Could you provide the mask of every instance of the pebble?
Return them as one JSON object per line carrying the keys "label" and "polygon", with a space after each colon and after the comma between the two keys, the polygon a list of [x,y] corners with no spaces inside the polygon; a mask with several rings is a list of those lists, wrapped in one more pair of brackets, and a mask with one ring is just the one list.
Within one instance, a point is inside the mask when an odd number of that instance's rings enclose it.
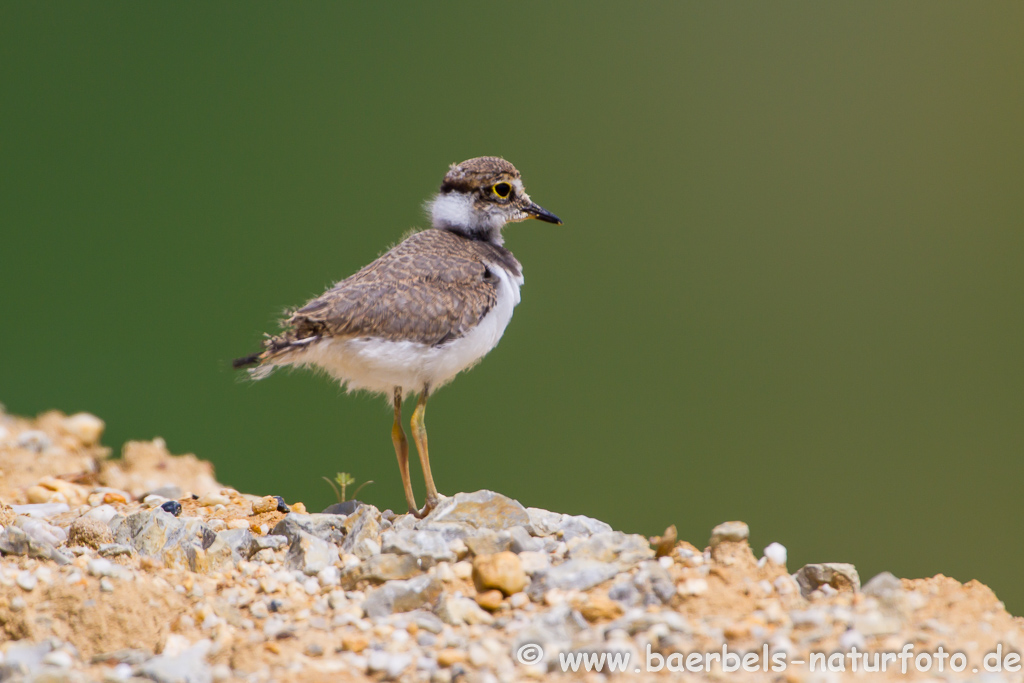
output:
{"label": "pebble", "polygon": [[252,502],[252,514],[260,514],[277,511],[279,503],[277,498],[274,496],[265,496],[257,500]]}
{"label": "pebble", "polygon": [[500,608],[503,602],[504,597],[501,590],[486,590],[477,594],[475,598],[478,605],[487,610],[492,612]]}
{"label": "pebble", "polygon": [[858,592],[860,588],[860,580],[856,569],[853,564],[841,563],[807,564],[796,572],[793,576],[805,597],[809,596],[813,591],[827,587],[839,592],[846,591]]}
{"label": "pebble", "polygon": [[18,576],[16,581],[18,586],[28,592],[34,590],[38,583],[38,578],[32,572],[26,571],[22,571]]}
{"label": "pebble", "polygon": [[199,506],[206,507],[212,507],[218,505],[227,505],[231,502],[229,497],[218,492],[212,492],[212,491],[204,494],[196,501]]}
{"label": "pebble", "polygon": [[881,572],[875,576],[863,586],[863,593],[884,600],[890,600],[902,592],[902,584],[900,580],[889,572]]}
{"label": "pebble", "polygon": [[70,653],[64,650],[55,650],[45,655],[42,659],[43,664],[64,669],[69,669],[74,665],[74,660]]}
{"label": "pebble", "polygon": [[489,589],[497,589],[507,596],[522,591],[529,582],[518,555],[510,551],[505,551],[490,555],[482,555],[474,558],[472,564],[472,578],[478,591],[483,592]]}
{"label": "pebble", "polygon": [[369,645],[369,639],[365,634],[357,632],[345,632],[341,638],[341,645],[343,650],[358,653],[366,649]]}
{"label": "pebble", "polygon": [[551,589],[570,590],[587,590],[615,576],[619,571],[615,565],[608,563],[591,560],[570,559],[562,564],[535,574],[528,588],[528,593],[534,600],[539,601],[545,592]]}
{"label": "pebble", "polygon": [[655,554],[646,538],[637,534],[627,534],[617,531],[607,531],[593,534],[587,537],[577,537],[567,544],[567,550],[571,558],[597,561],[607,563],[615,562],[624,567],[629,567],[649,558],[653,558]]}
{"label": "pebble", "polygon": [[178,501],[172,500],[168,500],[159,506],[162,510],[176,517],[180,516],[182,511],[182,505]]}
{"label": "pebble", "polygon": [[91,414],[82,412],[75,414],[65,419],[62,426],[65,431],[79,439],[84,445],[89,446],[95,445],[99,442],[105,428],[105,424],[103,420]]}
{"label": "pebble", "polygon": [[494,617],[483,609],[474,601],[460,595],[444,595],[437,609],[437,615],[444,623],[454,626],[460,626],[466,624],[490,624],[494,622]]}
{"label": "pebble", "polygon": [[333,565],[330,565],[321,570],[316,576],[320,586],[327,587],[337,586],[340,582],[340,573],[337,567]]}
{"label": "pebble", "polygon": [[518,554],[522,568],[527,574],[532,575],[538,572],[548,569],[551,565],[550,559],[547,553],[532,551],[525,551]]}
{"label": "pebble", "polygon": [[840,651],[850,652],[854,647],[861,651],[866,650],[866,640],[863,634],[862,634],[854,628],[850,628],[841,635],[838,642]]}
{"label": "pebble", "polygon": [[712,548],[723,542],[741,542],[746,541],[749,537],[749,527],[746,523],[738,521],[731,521],[720,524],[713,528],[709,544]]}
{"label": "pebble", "polygon": [[709,586],[706,579],[697,577],[698,578],[689,578],[681,582],[677,586],[677,590],[678,594],[685,597],[701,595],[707,592]]}
{"label": "pebble", "polygon": [[141,674],[159,683],[212,683],[213,677],[209,666],[206,661],[206,657],[214,645],[210,640],[200,640],[194,645],[174,656],[163,654],[154,657],[145,662],[141,667]]}
{"label": "pebble", "polygon": [[780,543],[774,542],[764,548],[763,556],[773,563],[780,566],[785,566],[787,559],[787,548]]}
{"label": "pebble", "polygon": [[99,549],[101,545],[113,543],[113,535],[108,525],[100,520],[87,516],[83,516],[72,522],[69,528],[67,542],[68,546],[84,546]]}
{"label": "pebble", "polygon": [[382,674],[385,680],[396,680],[412,663],[412,656],[402,653],[391,653],[380,650],[371,650],[367,657],[367,672],[373,674]]}
{"label": "pebble", "polygon": [[381,552],[408,555],[435,563],[441,561],[451,562],[456,560],[456,556],[440,532],[427,530],[403,529],[398,531],[388,531],[383,533],[381,537]]}
{"label": "pebble", "polygon": [[69,511],[71,507],[66,503],[63,502],[59,503],[45,503],[37,504],[15,505],[10,506],[15,513],[22,516],[45,519],[57,516]]}
{"label": "pebble", "polygon": [[301,531],[296,531],[293,536],[286,559],[286,566],[291,569],[296,569],[308,575],[315,575],[334,562],[338,557],[338,550],[336,546],[308,533]]}
{"label": "pebble", "polygon": [[45,432],[38,430],[27,430],[20,433],[15,440],[15,445],[20,448],[34,452],[41,453],[50,448],[53,444],[51,439]]}
{"label": "pebble", "polygon": [[363,604],[363,608],[367,616],[373,618],[383,617],[398,612],[406,612],[417,608],[436,599],[441,591],[441,582],[427,574],[404,581],[399,580],[391,581],[372,591],[368,594]]}
{"label": "pebble", "polygon": [[451,648],[444,648],[437,653],[437,661],[438,665],[445,668],[450,667],[455,664],[467,661],[467,653],[462,650]]}
{"label": "pebble", "polygon": [[118,514],[116,509],[112,505],[106,504],[101,504],[84,513],[83,517],[96,520],[106,525]]}
{"label": "pebble", "polygon": [[498,531],[515,526],[526,526],[530,524],[530,519],[526,510],[519,502],[498,493],[486,489],[469,493],[459,493],[452,497],[445,498],[422,520],[416,524],[417,528],[429,528],[433,523],[456,524],[465,524],[472,528],[484,528]]}

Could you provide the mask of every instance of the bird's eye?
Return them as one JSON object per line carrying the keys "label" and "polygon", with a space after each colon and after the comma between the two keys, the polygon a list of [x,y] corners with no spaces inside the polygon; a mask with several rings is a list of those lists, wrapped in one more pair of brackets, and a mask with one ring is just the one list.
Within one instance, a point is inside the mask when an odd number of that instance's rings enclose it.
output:
{"label": "bird's eye", "polygon": [[492,191],[498,196],[502,198],[507,198],[511,192],[512,189],[509,183],[501,182],[503,183],[498,183],[493,186]]}

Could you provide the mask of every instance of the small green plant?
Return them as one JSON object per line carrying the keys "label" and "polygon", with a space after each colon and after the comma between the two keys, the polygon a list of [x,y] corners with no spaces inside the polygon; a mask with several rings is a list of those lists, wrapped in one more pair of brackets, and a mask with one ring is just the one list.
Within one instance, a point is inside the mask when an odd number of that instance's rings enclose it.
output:
{"label": "small green plant", "polygon": [[[347,498],[346,496],[347,488],[355,484],[356,480],[348,472],[339,472],[333,481],[327,477],[323,477],[334,491],[339,503],[346,502]],[[374,482],[370,480],[359,485],[352,493],[352,497],[355,498],[363,487]]]}

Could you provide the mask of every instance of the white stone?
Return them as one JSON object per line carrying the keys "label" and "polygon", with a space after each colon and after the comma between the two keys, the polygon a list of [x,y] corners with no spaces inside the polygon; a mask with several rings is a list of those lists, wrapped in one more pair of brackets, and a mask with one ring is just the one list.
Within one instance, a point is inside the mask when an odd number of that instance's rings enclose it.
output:
{"label": "white stone", "polygon": [[326,567],[317,574],[317,579],[320,585],[326,587],[339,585],[340,581],[340,573],[337,567],[331,564],[330,566]]}
{"label": "white stone", "polygon": [[78,438],[84,445],[93,445],[99,442],[105,427],[105,423],[99,418],[91,414],[82,412],[71,416],[65,419],[63,425],[64,430]]}
{"label": "white stone", "polygon": [[24,591],[33,591],[39,581],[36,576],[32,572],[26,571],[19,572],[16,582]]}
{"label": "white stone", "polygon": [[65,669],[69,668],[73,665],[74,661],[71,655],[66,650],[56,650],[45,654],[41,663]]}
{"label": "white stone", "polygon": [[708,589],[708,582],[703,578],[688,578],[677,585],[678,594],[682,596],[694,596],[704,594]]}
{"label": "white stone", "polygon": [[84,514],[83,516],[107,524],[118,514],[116,509],[112,505],[106,504],[102,504],[93,508]]}
{"label": "white stone", "polygon": [[775,564],[782,566],[786,564],[788,555],[786,547],[779,543],[773,542],[764,548],[763,556]]}
{"label": "white stone", "polygon": [[518,556],[522,565],[524,572],[531,575],[537,572],[547,569],[550,565],[549,555],[543,552],[531,552],[521,552]]}

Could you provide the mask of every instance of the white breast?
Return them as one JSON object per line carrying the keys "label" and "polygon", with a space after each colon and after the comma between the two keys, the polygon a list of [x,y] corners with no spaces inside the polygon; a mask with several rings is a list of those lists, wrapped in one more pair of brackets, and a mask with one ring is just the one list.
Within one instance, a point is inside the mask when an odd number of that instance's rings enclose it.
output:
{"label": "white breast", "polygon": [[498,344],[512,316],[514,307],[520,302],[520,288],[524,281],[522,276],[513,276],[496,264],[489,268],[499,280],[496,303],[473,329],[461,337],[441,346],[434,346],[408,341],[390,341],[373,338],[339,340],[326,338],[312,345],[296,357],[289,359],[290,364],[319,366],[351,391],[361,389],[389,395],[395,386],[401,386],[407,393],[421,390],[427,384],[433,391],[451,380],[460,372],[473,366]]}

